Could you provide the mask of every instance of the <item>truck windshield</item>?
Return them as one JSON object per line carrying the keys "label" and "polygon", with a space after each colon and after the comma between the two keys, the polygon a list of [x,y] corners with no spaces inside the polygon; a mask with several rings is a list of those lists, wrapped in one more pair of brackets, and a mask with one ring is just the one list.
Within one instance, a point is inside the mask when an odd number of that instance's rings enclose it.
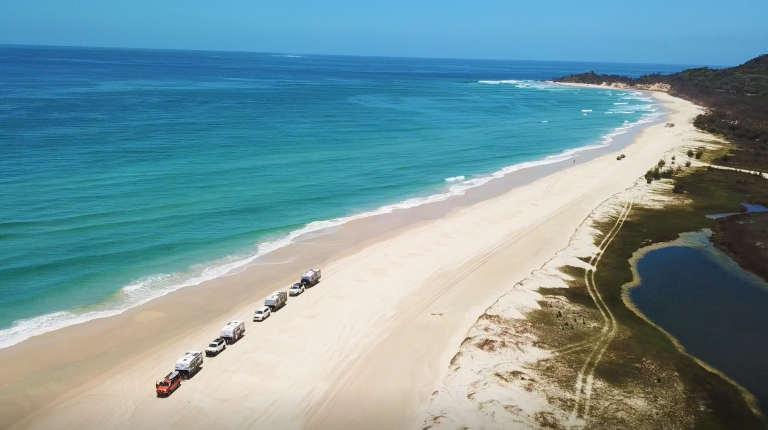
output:
{"label": "truck windshield", "polygon": [[209,347],[216,348],[218,345],[215,343],[211,343],[209,346]]}
{"label": "truck windshield", "polygon": [[170,383],[166,381],[162,381],[164,382],[160,382],[159,386],[165,387],[169,387],[170,385]]}

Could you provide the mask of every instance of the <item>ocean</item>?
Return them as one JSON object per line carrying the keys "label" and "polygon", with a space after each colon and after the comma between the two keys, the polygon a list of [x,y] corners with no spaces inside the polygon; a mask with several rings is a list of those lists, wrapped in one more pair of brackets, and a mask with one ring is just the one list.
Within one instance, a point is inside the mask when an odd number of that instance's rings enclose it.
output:
{"label": "ocean", "polygon": [[568,161],[582,151],[610,144],[616,136],[660,116],[663,111],[652,99],[638,92],[567,88],[543,82],[555,77],[587,71],[635,76],[653,72],[671,73],[687,67],[674,65],[417,59],[223,52],[0,46],[0,349],[38,334],[122,311],[178,289],[221,276],[303,236],[353,220],[443,200],[513,171],[535,165]]}

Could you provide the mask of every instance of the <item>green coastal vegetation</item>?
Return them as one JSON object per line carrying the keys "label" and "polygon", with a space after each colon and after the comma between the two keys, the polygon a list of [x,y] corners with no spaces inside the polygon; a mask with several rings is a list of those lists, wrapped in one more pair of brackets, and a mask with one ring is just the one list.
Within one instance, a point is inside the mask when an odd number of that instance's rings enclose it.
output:
{"label": "green coastal vegetation", "polygon": [[[765,429],[766,421],[748,395],[722,375],[682,352],[676,341],[641,316],[624,301],[625,287],[634,280],[630,260],[635,252],[653,244],[674,241],[681,233],[711,228],[714,242],[723,241],[740,250],[743,242],[738,229],[755,229],[758,221],[768,219],[767,213],[748,213],[712,220],[705,215],[740,212],[742,202],[768,203],[768,180],[741,172],[711,168],[684,169],[667,180],[684,189],[684,193],[675,194],[671,186],[663,188],[671,202],[663,207],[634,206],[595,266],[593,284],[616,321],[616,334],[607,346],[601,360],[594,368],[595,388],[592,394],[589,427],[599,429],[630,428]],[[570,289],[539,288],[541,309],[532,312],[517,330],[535,335],[538,345],[557,353],[538,365],[537,376],[566,393],[572,392],[574,372],[591,359],[593,340],[600,337],[604,321],[587,285],[584,268],[568,266],[562,270],[571,276]],[[575,407],[569,395],[550,395],[552,401],[568,411]],[[603,234],[598,236],[598,241],[607,236],[617,222],[615,218],[604,221],[596,226]]]}
{"label": "green coastal vegetation", "polygon": [[[696,127],[720,137],[727,143],[713,142],[702,142],[702,147],[689,150],[684,166],[688,167],[691,159],[762,174],[762,177],[746,174],[720,176],[723,181],[731,180],[741,189],[749,188],[768,177],[768,53],[755,58],[739,66],[720,70],[707,68],[690,69],[671,75],[652,74],[636,78],[614,75],[601,75],[591,72],[558,78],[553,81],[602,85],[625,85],[632,88],[643,89],[655,85],[666,85],[671,95],[689,100],[706,108],[706,112],[697,116],[694,122]],[[768,247],[759,245],[768,243],[755,238],[765,238],[768,227],[768,216],[753,216],[748,226],[738,223],[738,218],[729,218],[723,221],[711,239],[718,248],[730,255],[740,266],[757,274],[768,281]],[[651,167],[646,176],[648,182],[681,174],[683,160],[679,160],[675,167],[665,166],[663,160],[656,166]],[[681,194],[689,191],[688,180],[677,180],[674,191]],[[714,151],[704,150],[707,143],[719,144],[721,149]],[[766,206],[768,200],[755,196],[756,200],[746,202]],[[722,184],[722,189],[732,184]],[[716,192],[716,187],[712,186],[712,192]]]}
{"label": "green coastal vegetation", "polygon": [[[594,84],[622,84],[640,89],[656,84],[667,84],[670,93],[704,106],[709,110],[696,118],[694,126],[719,136],[727,142],[718,149],[693,148],[677,160],[662,160],[645,174],[648,182],[661,180],[672,186],[662,188],[671,202],[661,207],[637,206],[633,208],[595,266],[593,285],[616,320],[617,334],[606,348],[603,360],[594,369],[594,376],[602,388],[594,393],[589,428],[668,428],[747,429],[768,427],[766,419],[744,392],[725,377],[682,352],[676,341],[640,315],[624,301],[624,288],[634,280],[630,260],[635,252],[652,244],[672,241],[682,233],[710,229],[712,242],[741,266],[768,281],[768,213],[746,213],[712,220],[705,215],[743,212],[742,202],[768,206],[768,175],[708,167],[691,167],[691,160],[768,173],[768,54],[736,67],[722,70],[694,69],[671,75],[649,75],[637,79],[588,73],[566,77],[555,81]],[[568,290],[540,288],[542,309],[532,312],[530,329],[548,349],[569,351],[543,363],[540,375],[566,390],[572,389],[573,373],[588,357],[590,350],[570,349],[568,345],[583,343],[597,335],[596,328],[603,324],[599,308],[590,294],[583,268],[569,267],[564,269],[573,279]],[[613,218],[598,226],[604,238],[618,222]],[[617,406],[622,396],[629,400],[625,406]],[[564,397],[563,405],[571,408]]]}
{"label": "green coastal vegetation", "polygon": [[[663,333],[648,324],[624,304],[622,297],[622,287],[633,280],[629,259],[634,252],[644,246],[675,240],[682,232],[697,231],[707,228],[713,230],[713,241],[718,244],[737,221],[762,219],[761,214],[747,214],[713,220],[704,215],[742,211],[740,203],[745,201],[765,204],[768,200],[768,180],[755,178],[748,174],[717,169],[699,169],[690,173],[679,174],[674,177],[675,185],[685,190],[685,201],[663,208],[639,208],[628,218],[601,260],[595,273],[595,283],[621,325],[633,335],[619,338],[609,347],[622,359],[610,362],[599,371],[609,380],[622,380],[625,374],[621,368],[629,363],[639,364],[651,357],[672,367],[680,376],[692,398],[702,400],[709,410],[707,414],[702,413],[695,428],[760,428],[764,427],[747,407],[740,392],[718,375],[701,366],[689,356],[680,354],[671,339]],[[749,242],[742,237],[734,240],[742,242],[734,249],[740,249]],[[601,229],[607,231],[611,226],[607,224]]]}
{"label": "green coastal vegetation", "polygon": [[656,85],[668,85],[670,94],[693,102],[708,109],[707,112],[698,116],[693,125],[703,130],[722,137],[733,145],[730,151],[714,162],[723,165],[768,172],[768,54],[754,58],[739,66],[725,69],[695,68],[669,75],[653,74],[632,78],[616,75],[604,75],[591,72],[553,79],[557,82],[593,84],[619,84],[638,89],[646,89]]}

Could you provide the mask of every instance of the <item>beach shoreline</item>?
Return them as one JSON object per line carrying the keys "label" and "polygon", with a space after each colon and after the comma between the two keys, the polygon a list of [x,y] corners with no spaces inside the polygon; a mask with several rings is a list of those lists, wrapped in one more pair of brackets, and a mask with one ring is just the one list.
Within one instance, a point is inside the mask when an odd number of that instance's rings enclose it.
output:
{"label": "beach shoreline", "polygon": [[[115,316],[46,333],[0,351],[0,359],[9,364],[0,371],[0,420],[20,427],[43,428],[55,421],[63,428],[86,426],[98,422],[107,427],[147,427],[172,404],[183,410],[172,425],[233,425],[246,422],[258,428],[341,428],[358,426],[388,428],[416,423],[431,389],[469,326],[493,301],[557,252],[591,210],[608,197],[629,186],[670,147],[676,146],[675,133],[658,123],[644,127],[629,147],[613,146],[583,153],[572,166],[547,165],[516,172],[452,199],[351,222],[331,234],[306,239],[265,256],[245,271],[179,290]],[[309,266],[322,267],[325,280],[262,325],[248,324],[248,336],[221,356],[206,361],[206,368],[161,406],[154,398],[150,382],[164,375],[184,349],[201,349],[230,316],[248,320],[256,304],[272,291],[290,283]],[[688,102],[657,93],[678,125],[688,124],[700,110]],[[261,393],[248,393],[248,381],[267,388]],[[615,152],[626,149],[627,160],[615,161]],[[315,354],[304,365],[296,356]],[[98,414],[83,413],[98,404]],[[396,423],[391,422],[393,412],[401,414]],[[385,368],[400,377],[386,377]],[[520,263],[509,270],[509,260]],[[434,339],[424,343],[424,332]],[[275,345],[263,351],[260,344]]]}
{"label": "beach shoreline", "polygon": [[[320,236],[332,233],[350,222],[360,224],[370,217],[388,216],[393,212],[410,211],[409,217],[423,218],[422,213],[429,212],[428,220],[446,214],[451,210],[467,206],[498,195],[514,187],[525,185],[535,180],[569,166],[570,162],[585,162],[603,154],[615,152],[627,146],[644,127],[661,121],[665,112],[654,110],[635,122],[626,122],[591,143],[541,158],[505,166],[496,171],[475,175],[466,181],[464,176],[444,179],[447,187],[395,203],[391,203],[360,212],[348,214],[339,218],[313,221],[299,228],[258,243],[256,254],[234,254],[223,261],[200,263],[205,268],[188,280],[183,273],[176,282],[154,290],[144,288],[145,279],[134,280],[100,302],[92,303],[78,309],[65,310],[17,320],[12,327],[0,331],[0,349],[17,344],[31,337],[97,319],[109,318],[178,290],[238,273],[253,265],[259,265],[275,250]],[[148,278],[175,278],[177,273],[154,274]],[[426,211],[417,208],[425,205],[430,205]],[[555,86],[569,86],[551,82]],[[599,89],[599,86],[583,86]]]}

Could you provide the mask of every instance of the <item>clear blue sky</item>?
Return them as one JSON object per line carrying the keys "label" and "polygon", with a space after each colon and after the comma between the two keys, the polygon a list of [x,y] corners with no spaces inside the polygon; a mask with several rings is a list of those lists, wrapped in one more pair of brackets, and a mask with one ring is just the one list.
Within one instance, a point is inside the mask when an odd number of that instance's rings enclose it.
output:
{"label": "clear blue sky", "polygon": [[559,0],[512,1],[508,0],[319,0],[250,0],[0,0],[0,43],[252,51],[357,55],[546,60],[606,61],[725,65],[736,65],[760,54],[768,53],[768,0],[643,0],[639,1]]}

